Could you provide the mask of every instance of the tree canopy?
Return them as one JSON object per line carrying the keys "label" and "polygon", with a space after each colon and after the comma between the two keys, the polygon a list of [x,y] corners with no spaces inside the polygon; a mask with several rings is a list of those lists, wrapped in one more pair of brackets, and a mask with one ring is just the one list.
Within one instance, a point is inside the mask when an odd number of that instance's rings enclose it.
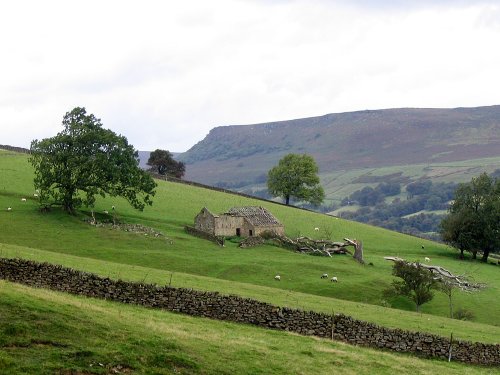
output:
{"label": "tree canopy", "polygon": [[461,250],[461,257],[464,250],[472,252],[474,257],[478,250],[483,252],[482,260],[486,262],[490,253],[500,251],[500,180],[492,178],[485,173],[476,178],[472,178],[471,183],[460,184],[456,190],[454,199],[449,209],[449,214],[445,217],[441,223],[441,232],[443,240],[452,246]]}
{"label": "tree canopy", "polygon": [[295,154],[291,153],[286,155],[279,161],[278,165],[272,168],[268,173],[268,177],[267,184],[269,192],[274,196],[280,196],[284,198],[287,205],[288,205],[291,197],[308,202],[315,205],[321,204],[324,198],[324,191],[320,184],[320,180],[318,176],[318,167],[314,159],[310,156],[306,154]]}
{"label": "tree canopy", "polygon": [[153,167],[150,169],[161,175],[165,175],[172,176],[178,178],[183,178],[185,171],[185,165],[183,162],[175,160],[170,152],[166,150],[157,149],[151,153],[146,165]]}
{"label": "tree canopy", "polygon": [[31,154],[30,161],[35,170],[34,186],[40,191],[40,203],[46,206],[55,205],[61,205],[65,211],[72,213],[83,204],[89,207],[93,206],[98,195],[103,197],[107,195],[124,197],[134,208],[142,210],[146,204],[151,205],[155,190],[156,184],[150,175],[138,167],[138,153],[125,137],[117,134],[110,130],[102,128],[101,121],[92,114],[87,115],[85,108],[77,107],[66,113],[62,122],[64,129],[53,137],[40,140],[33,140],[31,144]]}

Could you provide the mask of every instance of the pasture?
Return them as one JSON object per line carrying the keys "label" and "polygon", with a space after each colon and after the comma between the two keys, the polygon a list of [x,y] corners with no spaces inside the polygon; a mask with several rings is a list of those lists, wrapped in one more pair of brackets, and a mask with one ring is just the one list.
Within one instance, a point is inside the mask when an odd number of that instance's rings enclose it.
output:
{"label": "pasture", "polygon": [[[385,230],[320,214],[181,184],[159,181],[153,206],[141,212],[133,210],[122,199],[108,198],[99,200],[95,208],[99,220],[111,220],[110,216],[103,213],[114,205],[120,222],[141,224],[162,232],[166,237],[155,237],[103,227],[95,227],[87,224],[88,212],[84,210],[78,216],[69,216],[56,209],[49,213],[39,213],[32,183],[33,173],[25,155],[0,150],[0,256],[26,258],[60,264],[110,277],[192,288],[245,296],[284,306],[327,312],[339,312],[389,327],[426,331],[446,336],[453,332],[454,337],[476,341],[497,342],[500,335],[499,299],[500,275],[498,266],[458,260],[455,253],[443,245]],[[361,239],[364,244],[366,265],[360,265],[349,256],[317,257],[295,253],[269,245],[250,249],[239,249],[235,243],[227,242],[224,248],[185,233],[183,227],[193,223],[194,217],[204,205],[216,213],[240,205],[263,205],[282,221],[289,236],[307,235],[313,237],[330,236],[337,241],[345,237]],[[385,301],[381,292],[390,284],[392,263],[384,260],[383,256],[397,256],[414,261],[429,257],[432,263],[444,267],[457,274],[466,274],[487,286],[481,292],[471,294],[457,291],[453,297],[455,310],[461,308],[473,312],[472,322],[447,318],[448,302],[445,296],[437,292],[433,301],[422,306],[422,314],[414,313],[412,304],[402,298]],[[109,310],[114,313],[134,316],[114,325],[100,315],[105,325],[111,325],[119,332],[137,325],[136,337],[142,336],[148,327],[137,323],[141,315],[148,319],[171,320],[170,315],[135,307],[123,307],[103,302],[85,300],[86,311]],[[2,293],[7,293],[11,299],[24,299],[26,304],[44,304],[43,298],[60,300],[61,306],[78,304],[78,298],[2,283]],[[249,333],[245,330],[265,332],[256,340],[270,346],[268,338],[278,334],[243,326],[243,337]],[[187,338],[183,343],[183,353],[198,350]],[[319,278],[324,273],[338,277],[339,282],[335,284]],[[318,340],[279,333],[288,337],[310,343]],[[195,329],[202,330],[208,325],[227,327],[227,323],[204,323]],[[299,361],[304,373],[312,372],[306,363]],[[363,373],[347,366],[345,373]],[[279,362],[276,373],[285,366],[284,360]],[[192,319],[192,325],[197,326],[196,318],[180,317],[186,320]],[[153,334],[146,339],[155,341],[162,342]],[[273,280],[276,273],[281,274],[281,282]],[[196,373],[197,366],[183,370]],[[211,359],[200,354],[202,363]],[[251,361],[252,355],[246,353],[244,357]],[[228,359],[237,354],[227,352]],[[249,339],[248,352],[252,345]],[[339,343],[326,343],[335,346]]]}

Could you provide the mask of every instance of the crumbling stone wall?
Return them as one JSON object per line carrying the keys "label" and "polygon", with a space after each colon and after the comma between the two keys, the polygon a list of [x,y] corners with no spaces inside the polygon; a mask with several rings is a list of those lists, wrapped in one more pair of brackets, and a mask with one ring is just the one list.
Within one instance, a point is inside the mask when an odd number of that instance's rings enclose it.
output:
{"label": "crumbling stone wall", "polygon": [[[162,287],[155,285],[114,280],[60,266],[18,259],[10,259],[0,258],[0,278],[34,287],[40,287],[75,294],[156,308],[198,316],[221,320],[250,324],[267,328],[295,332],[300,334],[340,340],[353,344],[415,354],[425,357],[448,359],[450,340],[432,334],[406,331],[381,327],[340,314],[334,315],[275,306],[271,304],[241,297],[222,295],[216,292],[206,292],[180,288]],[[500,345],[454,341],[452,345],[452,360],[461,362],[493,366],[500,366]]]}

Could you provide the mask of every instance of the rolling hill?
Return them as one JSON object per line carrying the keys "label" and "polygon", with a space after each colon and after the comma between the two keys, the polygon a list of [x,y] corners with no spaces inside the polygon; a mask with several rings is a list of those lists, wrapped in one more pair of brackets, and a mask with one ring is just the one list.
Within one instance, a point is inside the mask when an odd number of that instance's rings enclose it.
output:
{"label": "rolling hill", "polygon": [[201,141],[178,157],[187,164],[186,179],[205,183],[232,186],[237,188],[262,186],[268,170],[286,153],[307,153],[312,155],[319,164],[321,178],[329,200],[336,201],[370,182],[370,178],[397,180],[405,184],[420,178],[429,178],[435,181],[448,181],[452,179],[457,182],[470,180],[470,176],[484,171],[491,172],[498,167],[500,159],[500,105],[487,107],[444,109],[418,109],[414,108],[373,110],[333,114],[316,117],[251,125],[225,126],[216,127]]}
{"label": "rolling hill", "polygon": [[[279,305],[329,313],[336,311],[388,327],[429,332],[448,337],[451,331],[456,338],[494,343],[500,338],[499,302],[500,276],[497,265],[457,260],[454,252],[442,245],[393,232],[312,212],[183,184],[159,181],[154,205],[141,212],[133,210],[121,199],[100,199],[97,203],[98,221],[109,221],[111,217],[103,212],[114,205],[121,223],[145,225],[165,234],[161,237],[87,224],[88,213],[85,209],[76,216],[69,216],[56,209],[49,213],[38,212],[32,184],[33,172],[24,154],[0,150],[0,256],[25,258],[59,264],[117,279],[131,280],[239,295]],[[328,341],[195,318],[24,287],[2,281],[0,287],[0,369],[7,368],[9,373],[107,373],[113,371],[148,373],[232,373],[298,373],[325,373],[335,368],[341,373],[368,373],[376,367],[380,373],[392,373],[395,365],[401,373],[412,373],[417,367],[421,372],[488,373],[492,370],[418,359],[349,347]],[[363,240],[367,265],[362,266],[347,256],[317,257],[295,253],[270,245],[244,250],[228,240],[225,248],[187,234],[184,229],[204,205],[217,213],[240,205],[263,205],[282,221],[289,235],[323,236],[331,232],[336,240],[345,236]],[[479,293],[455,293],[454,307],[469,311],[473,316],[470,321],[448,319],[448,299],[440,293],[418,315],[409,301],[399,298],[387,301],[381,292],[391,283],[391,263],[382,259],[386,254],[421,261],[426,257],[457,274],[466,274],[488,286]],[[339,283],[335,285],[319,278],[323,272],[339,276]],[[277,272],[283,276],[279,284],[273,279]],[[358,362],[372,363],[368,368]]]}

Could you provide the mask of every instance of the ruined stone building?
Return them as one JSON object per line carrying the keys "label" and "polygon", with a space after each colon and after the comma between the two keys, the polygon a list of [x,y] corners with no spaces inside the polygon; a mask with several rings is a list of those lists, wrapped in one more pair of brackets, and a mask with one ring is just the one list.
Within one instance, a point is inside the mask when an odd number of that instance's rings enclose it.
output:
{"label": "ruined stone building", "polygon": [[269,211],[262,207],[256,206],[247,206],[245,207],[233,207],[227,212],[219,215],[213,214],[205,206],[195,218],[195,228],[201,231],[217,236],[240,236],[244,237],[257,236],[266,231],[270,231],[280,235],[284,235],[284,227]]}

